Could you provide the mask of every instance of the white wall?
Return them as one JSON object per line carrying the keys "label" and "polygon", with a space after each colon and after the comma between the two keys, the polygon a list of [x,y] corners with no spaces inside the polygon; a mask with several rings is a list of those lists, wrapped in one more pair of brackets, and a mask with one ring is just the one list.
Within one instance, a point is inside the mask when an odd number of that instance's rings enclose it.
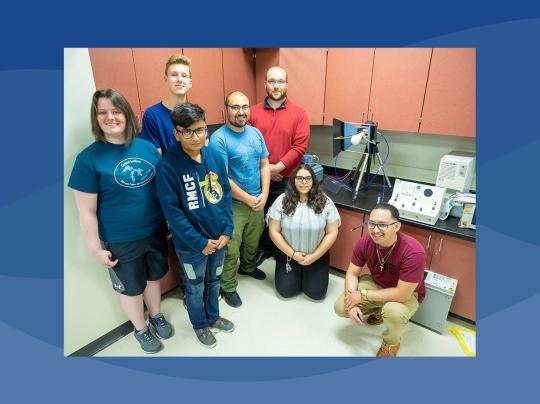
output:
{"label": "white wall", "polygon": [[120,308],[117,295],[113,290],[107,270],[96,263],[86,249],[79,225],[77,209],[75,205],[72,190],[66,186],[77,154],[94,140],[90,125],[90,110],[91,98],[96,88],[93,78],[88,49],[64,49],[64,56],[64,258],[64,354],[68,355],[110,331],[127,320]]}

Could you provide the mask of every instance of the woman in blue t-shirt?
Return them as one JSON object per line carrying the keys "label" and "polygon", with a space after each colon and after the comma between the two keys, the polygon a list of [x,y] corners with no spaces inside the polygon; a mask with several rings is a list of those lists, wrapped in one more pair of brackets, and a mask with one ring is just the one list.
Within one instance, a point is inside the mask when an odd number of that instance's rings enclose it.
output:
{"label": "woman in blue t-shirt", "polygon": [[267,216],[270,237],[279,250],[276,254],[275,283],[278,293],[284,297],[290,297],[302,291],[309,297],[315,300],[320,300],[324,298],[327,291],[329,279],[329,258],[327,252],[336,240],[340,223],[340,216],[333,202],[326,196],[318,183],[312,168],[306,164],[301,164],[292,172],[286,187],[286,191],[277,198],[268,211]]}
{"label": "woman in blue t-shirt", "polygon": [[[160,311],[161,294],[160,279],[168,272],[168,260],[163,216],[155,192],[155,167],[161,157],[152,144],[137,137],[137,123],[130,105],[122,95],[113,89],[97,90],[93,95],[91,109],[91,124],[95,142],[80,152],[76,159],[68,184],[73,189],[81,226],[86,245],[98,263],[108,268],[114,290],[119,293],[121,307],[134,326],[134,336],[146,353],[155,353],[161,349],[161,344],[157,338],[166,339],[172,335],[172,328]],[[149,314],[149,325],[145,322],[143,302],[147,306]],[[155,336],[149,326],[154,329]]]}

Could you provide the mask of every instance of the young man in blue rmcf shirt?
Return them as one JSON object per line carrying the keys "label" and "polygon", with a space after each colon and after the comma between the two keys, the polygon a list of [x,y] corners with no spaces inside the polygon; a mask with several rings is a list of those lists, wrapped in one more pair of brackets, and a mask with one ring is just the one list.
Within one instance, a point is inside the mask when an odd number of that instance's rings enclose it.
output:
{"label": "young man in blue rmcf shirt", "polygon": [[217,344],[212,330],[231,332],[234,328],[233,323],[219,316],[219,299],[221,276],[226,248],[233,231],[232,193],[226,169],[219,156],[205,146],[207,131],[204,112],[198,105],[187,103],[175,107],[171,115],[177,144],[169,148],[158,165],[156,176],[157,195],[170,228],[176,253],[184,274],[186,304],[190,320],[199,342],[205,347],[212,348]]}

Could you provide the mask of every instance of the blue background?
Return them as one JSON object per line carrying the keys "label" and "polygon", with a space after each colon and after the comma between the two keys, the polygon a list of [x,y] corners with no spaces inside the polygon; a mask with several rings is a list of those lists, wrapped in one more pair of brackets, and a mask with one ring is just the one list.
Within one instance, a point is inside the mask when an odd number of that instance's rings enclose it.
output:
{"label": "blue background", "polygon": [[[320,4],[223,2],[202,8],[180,2],[128,3],[101,2],[60,4],[19,2],[3,6],[0,16],[1,55],[0,60],[0,103],[3,187],[0,196],[1,259],[0,264],[0,325],[2,402],[25,402],[49,397],[58,402],[180,400],[225,400],[239,403],[289,401],[335,402],[337,398],[356,402],[436,399],[445,402],[481,400],[503,402],[526,397],[535,401],[540,306],[538,258],[540,239],[537,196],[540,141],[538,129],[540,82],[540,10],[533,2],[489,2],[483,7],[469,0],[446,2],[373,2],[350,5],[336,1]],[[479,202],[477,240],[477,311],[478,353],[476,358],[404,358],[393,360],[362,358],[238,358],[188,359],[182,358],[104,359],[63,358],[63,47],[108,47],[286,47],[440,46],[477,48],[477,186]]]}

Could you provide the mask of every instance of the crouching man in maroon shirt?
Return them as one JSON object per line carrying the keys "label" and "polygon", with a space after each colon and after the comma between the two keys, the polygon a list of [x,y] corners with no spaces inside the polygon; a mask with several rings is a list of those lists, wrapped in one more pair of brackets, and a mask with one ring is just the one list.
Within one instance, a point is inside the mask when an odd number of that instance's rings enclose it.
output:
{"label": "crouching man in maroon shirt", "polygon": [[[363,236],[355,245],[345,280],[345,291],[336,301],[334,307],[336,314],[342,317],[349,317],[356,325],[363,325],[365,320],[369,325],[385,324],[386,328],[382,335],[382,344],[376,356],[396,356],[400,346],[400,339],[410,319],[414,314],[425,296],[424,271],[426,260],[426,253],[422,245],[415,239],[399,232],[401,224],[398,210],[390,204],[380,203],[373,208],[366,224],[370,235]],[[359,278],[361,270],[364,265],[368,267],[370,274]]]}

